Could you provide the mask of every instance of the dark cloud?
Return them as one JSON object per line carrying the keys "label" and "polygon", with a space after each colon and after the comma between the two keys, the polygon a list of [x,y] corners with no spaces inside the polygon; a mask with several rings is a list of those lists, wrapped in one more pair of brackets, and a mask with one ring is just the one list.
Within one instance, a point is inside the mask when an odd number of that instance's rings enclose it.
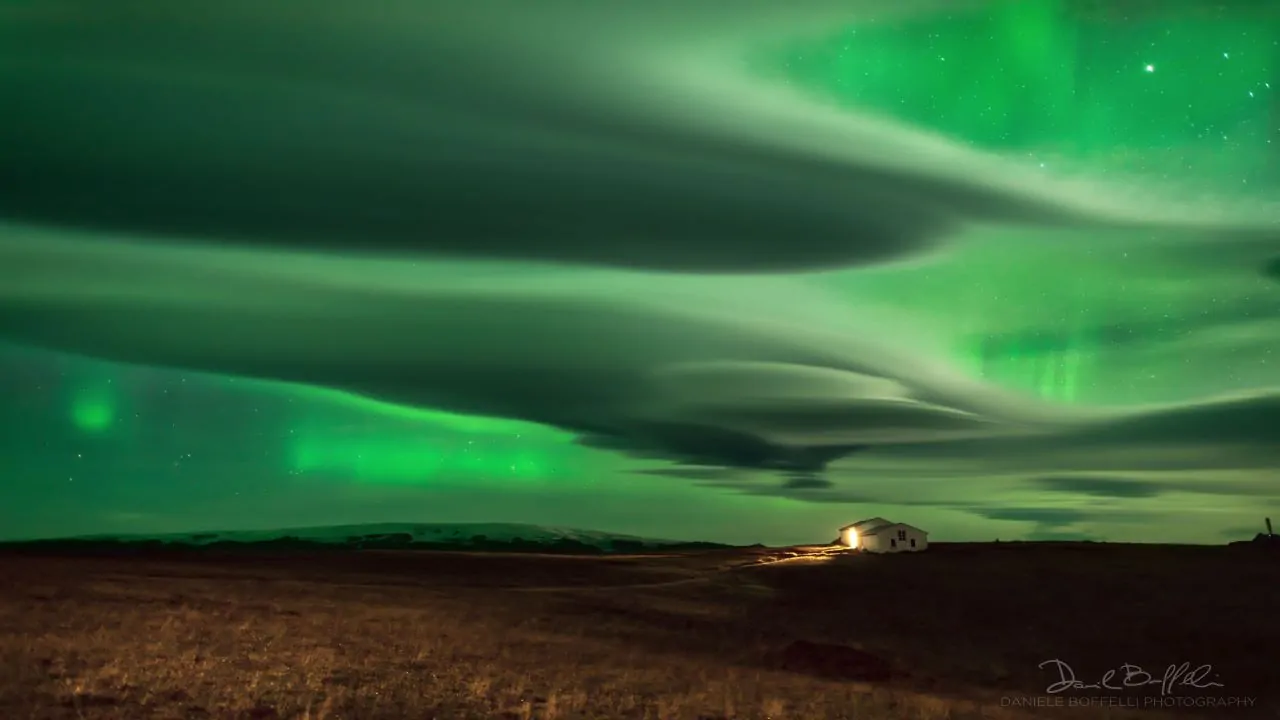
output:
{"label": "dark cloud", "polygon": [[1090,515],[1085,511],[1069,508],[1007,507],[1009,508],[972,508],[970,512],[983,518],[991,520],[1035,523],[1034,529],[1027,535],[1025,539],[1036,541],[1073,541],[1092,539],[1088,534],[1071,529],[1070,526],[1087,519]]}
{"label": "dark cloud", "polygon": [[1087,511],[1074,508],[1060,507],[999,507],[995,508],[974,508],[969,511],[974,514],[992,520],[1023,522],[1033,522],[1046,529],[1061,528],[1087,519],[1091,516]]}
{"label": "dark cloud", "polygon": [[[695,467],[775,471],[767,492],[836,502],[852,495],[816,475],[842,461],[972,463],[971,472],[1086,473],[1167,467],[1263,467],[1280,463],[1280,395],[1092,411],[1054,405],[998,389],[946,362],[948,348],[913,337],[910,322],[824,296],[797,278],[706,277],[538,264],[549,261],[694,271],[810,269],[912,257],[976,224],[1167,231],[1185,257],[1210,252],[1252,272],[1275,242],[1274,212],[1147,202],[1015,168],[1004,161],[891,123],[836,109],[741,72],[703,47],[731,48],[849,19],[883,2],[744,0],[727,16],[717,2],[657,0],[638,11],[616,3],[390,2],[369,13],[349,3],[228,0],[192,19],[159,0],[130,0],[110,8],[82,0],[0,8],[0,186],[0,339],[106,359],[339,389],[404,405],[534,421],[572,431],[583,445]],[[1120,320],[1087,328],[1101,345],[1162,338],[1222,321],[1226,304],[1182,325]],[[1070,350],[1070,335],[1026,327],[993,334],[979,356]],[[1135,492],[1134,487],[1076,481],[1076,493]],[[1174,246],[1161,239],[1143,245],[1149,258]],[[904,12],[953,3],[901,3]],[[733,478],[696,474],[694,479],[729,485]]]}
{"label": "dark cloud", "polygon": [[[1219,536],[1228,540],[1250,540],[1259,533],[1266,533],[1266,528],[1265,523],[1260,519],[1256,525],[1248,525],[1236,526],[1225,528],[1219,532]],[[1273,519],[1273,528],[1277,520]]]}
{"label": "dark cloud", "polygon": [[584,444],[643,456],[653,454],[687,464],[810,471],[874,443],[1017,431],[1023,415],[1038,420],[1042,409],[1020,405],[929,360],[895,348],[891,334],[879,329],[874,335],[805,292],[802,282],[727,280],[707,285],[703,278],[644,276],[605,271],[492,268],[483,264],[403,267],[399,264],[308,256],[97,243],[43,232],[0,237],[0,335],[29,344],[115,360],[332,387],[402,404],[542,422],[582,434]]}
{"label": "dark cloud", "polygon": [[[1280,392],[1262,391],[1228,398],[1093,412],[1087,417],[1068,417],[1065,406],[1063,422],[1049,431],[1019,437],[997,435],[940,442],[877,446],[864,455],[870,463],[913,461],[939,463],[977,473],[1076,474],[1085,475],[1194,470],[1267,470],[1280,463],[1280,437],[1270,429],[1280,424]],[[1202,491],[1212,491],[1213,482],[1177,486]]]}
{"label": "dark cloud", "polygon": [[1099,542],[1104,539],[1089,533],[1064,531],[1044,530],[1038,530],[1028,534],[1026,539],[1031,541],[1050,542]]}
{"label": "dark cloud", "polygon": [[1263,266],[1262,271],[1264,276],[1272,280],[1280,282],[1280,255],[1272,258]]}
{"label": "dark cloud", "polygon": [[[1271,224],[1184,213],[1180,207],[1135,208],[1024,172],[966,149],[831,108],[712,60],[702,70],[679,57],[718,43],[733,47],[867,16],[872,3],[789,2],[784,12],[760,2],[741,3],[727,16],[718,3],[646,4],[645,15],[615,4],[432,1],[384,3],[376,13],[349,3],[229,0],[202,12],[198,23],[157,0],[130,0],[125,11],[88,0],[55,0],[38,12],[21,5],[0,10],[0,146],[7,148],[0,169],[0,216],[26,222],[147,237],[259,246],[596,263],[677,270],[782,270],[875,262],[925,251],[974,221],[1081,227],[1194,227],[1246,237],[1276,234]],[[904,2],[902,12],[940,4]]]}
{"label": "dark cloud", "polygon": [[971,340],[976,347],[979,358],[984,361],[1010,357],[1029,358],[1101,347],[1114,348],[1149,346],[1153,343],[1180,341],[1195,333],[1242,323],[1242,318],[1247,318],[1250,323],[1280,318],[1280,298],[1271,293],[1265,297],[1250,295],[1221,300],[1208,307],[1184,315],[1084,325],[1064,329],[1026,328],[999,333],[987,333]]}
{"label": "dark cloud", "polygon": [[1264,474],[1251,480],[1229,479],[1183,478],[1173,475],[1161,478],[1159,474],[1148,473],[1143,477],[1104,476],[1094,475],[1059,475],[1036,478],[1031,481],[1037,487],[1057,492],[1103,498],[1132,499],[1152,498],[1176,492],[1228,496],[1254,496],[1269,491],[1271,486]]}
{"label": "dark cloud", "polygon": [[637,474],[693,480],[701,482],[732,481],[740,477],[738,472],[735,468],[713,467],[699,467],[678,466],[674,467],[648,468],[632,471]]}
{"label": "dark cloud", "polygon": [[784,490],[797,490],[801,491],[814,490],[823,490],[835,487],[835,483],[830,480],[821,477],[810,475],[798,475],[786,479],[783,484]]}
{"label": "dark cloud", "polygon": [[[742,487],[744,482],[743,468],[733,467],[701,467],[678,466],[674,467],[647,468],[633,471],[638,474],[691,480],[701,484],[735,487]],[[782,490],[789,491],[829,490],[836,487],[836,482],[816,474],[792,473],[786,475],[782,482]]]}
{"label": "dark cloud", "polygon": [[1242,396],[1182,405],[1132,410],[1115,419],[1089,426],[1070,434],[1074,441],[1091,445],[1122,443],[1141,444],[1216,444],[1269,445],[1274,450],[1280,450],[1280,438],[1275,431],[1280,415],[1280,394]]}
{"label": "dark cloud", "polygon": [[583,445],[622,452],[638,458],[662,458],[689,465],[712,465],[787,471],[820,471],[831,461],[856,451],[856,447],[847,446],[813,447],[798,447],[771,443],[759,436],[715,426],[680,423],[627,423],[616,427],[613,434],[582,435],[579,440]]}
{"label": "dark cloud", "polygon": [[1142,515],[1131,512],[1117,512],[1099,513],[1083,509],[1063,507],[996,507],[992,508],[970,508],[971,513],[990,520],[1034,523],[1034,528],[1025,536],[1028,541],[1097,541],[1102,539],[1092,533],[1073,527],[1084,522],[1106,522],[1110,521],[1144,519]]}
{"label": "dark cloud", "polygon": [[1162,494],[1167,489],[1156,483],[1135,479],[1088,476],[1053,476],[1034,479],[1034,483],[1052,491],[1101,497],[1118,498],[1151,498]]}
{"label": "dark cloud", "polygon": [[112,243],[65,234],[27,230],[0,234],[0,338],[112,360],[331,387],[405,405],[535,421],[578,433],[585,445],[695,466],[744,468],[813,474],[837,461],[976,460],[987,470],[1068,472],[1140,470],[1163,461],[1176,467],[1272,467],[1280,458],[1280,396],[1267,394],[1134,409],[1096,410],[1053,405],[997,389],[939,360],[900,324],[866,311],[854,312],[813,292],[801,279],[719,278],[488,264],[413,264],[309,255]]}

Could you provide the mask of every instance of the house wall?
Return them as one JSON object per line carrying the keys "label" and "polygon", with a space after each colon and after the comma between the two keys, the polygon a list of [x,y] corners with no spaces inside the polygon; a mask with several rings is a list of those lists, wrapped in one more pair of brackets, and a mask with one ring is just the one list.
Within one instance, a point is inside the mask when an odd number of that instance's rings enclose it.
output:
{"label": "house wall", "polygon": [[[926,549],[928,545],[927,536],[922,532],[908,526],[891,526],[878,529],[876,534],[862,537],[861,546],[865,551],[878,553],[917,552]],[[916,541],[913,548],[912,540]]]}

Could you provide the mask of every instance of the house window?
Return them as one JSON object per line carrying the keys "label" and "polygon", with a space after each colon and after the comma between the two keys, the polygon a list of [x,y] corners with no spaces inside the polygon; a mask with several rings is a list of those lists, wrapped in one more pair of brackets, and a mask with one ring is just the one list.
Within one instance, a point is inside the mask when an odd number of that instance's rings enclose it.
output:
{"label": "house window", "polygon": [[910,540],[910,547],[915,549],[916,545],[916,541],[914,538]]}
{"label": "house window", "polygon": [[891,548],[896,548],[897,546],[897,540],[891,538],[890,545]]}
{"label": "house window", "polygon": [[897,540],[906,540],[906,531],[901,529],[897,531]]}

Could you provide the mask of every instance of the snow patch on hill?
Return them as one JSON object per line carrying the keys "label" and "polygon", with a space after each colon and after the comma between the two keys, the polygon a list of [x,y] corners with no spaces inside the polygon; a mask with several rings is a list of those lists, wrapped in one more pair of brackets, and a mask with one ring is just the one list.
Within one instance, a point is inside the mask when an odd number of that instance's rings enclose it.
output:
{"label": "snow patch on hill", "polygon": [[589,530],[508,523],[465,523],[445,524],[423,523],[379,523],[244,531],[219,531],[150,535],[100,535],[74,538],[74,540],[106,542],[162,542],[168,544],[205,546],[220,543],[265,543],[292,540],[332,545],[349,545],[424,544],[460,546],[488,546],[510,544],[562,545],[568,543],[577,543],[607,551],[623,547],[659,548],[669,546],[710,544],[651,538]]}

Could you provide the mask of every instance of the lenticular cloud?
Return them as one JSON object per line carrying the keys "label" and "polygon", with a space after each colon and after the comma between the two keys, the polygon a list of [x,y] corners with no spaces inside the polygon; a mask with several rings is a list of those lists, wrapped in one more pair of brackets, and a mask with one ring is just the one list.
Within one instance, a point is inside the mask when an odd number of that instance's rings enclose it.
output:
{"label": "lenticular cloud", "polygon": [[[1264,397],[1227,404],[1104,410],[1047,404],[976,381],[945,362],[938,348],[911,332],[909,318],[867,306],[851,309],[800,278],[719,278],[489,262],[409,263],[289,252],[132,243],[6,226],[0,237],[0,338],[107,359],[334,388],[405,405],[533,421],[578,433],[588,445],[693,464],[814,471],[841,456],[874,448],[931,448],[942,456],[969,448],[1088,446],[1111,434],[1146,444],[1193,434],[1199,421],[1237,428],[1273,414],[1275,402]],[[1249,448],[1267,447],[1270,436],[1240,435]]]}
{"label": "lenticular cloud", "polygon": [[[1200,437],[1203,424],[1239,429],[1275,414],[1274,398],[1105,410],[1051,404],[998,389],[955,368],[916,317],[829,296],[811,276],[779,274],[912,259],[995,226],[1017,226],[1019,243],[1053,243],[1111,228],[1127,242],[1247,259],[1253,276],[1272,252],[1280,215],[1273,206],[1173,202],[1085,178],[1052,177],[913,128],[837,108],[753,73],[744,59],[754,45],[879,17],[884,3],[819,0],[716,2],[709,0],[591,3],[562,0],[393,0],[373,9],[351,1],[227,0],[194,13],[160,0],[51,0],[0,8],[0,307],[0,339],[107,359],[326,387],[405,405],[532,421],[576,432],[585,444],[698,465],[818,471],[837,458],[990,457],[1028,447],[1061,456],[1104,444],[1107,451]],[[1257,458],[1272,457],[1272,435],[1232,433]],[[896,3],[894,13],[955,11],[955,3]]]}
{"label": "lenticular cloud", "polygon": [[[1275,232],[1275,216],[1268,207],[1248,211],[1139,201],[1090,182],[1055,181],[934,136],[835,108],[752,73],[744,59],[755,45],[882,17],[884,3],[811,0],[725,4],[711,0],[600,3],[499,0],[394,0],[373,9],[354,2],[283,0],[221,2],[192,15],[160,0],[134,0],[106,5],[88,0],[53,0],[0,8],[0,143],[6,159],[0,169],[0,217],[30,223],[205,242],[355,252],[381,251],[597,264],[681,271],[779,271],[877,262],[927,251],[970,223],[1184,228],[1250,234]],[[890,11],[898,15],[938,11],[938,2],[909,2]]]}

